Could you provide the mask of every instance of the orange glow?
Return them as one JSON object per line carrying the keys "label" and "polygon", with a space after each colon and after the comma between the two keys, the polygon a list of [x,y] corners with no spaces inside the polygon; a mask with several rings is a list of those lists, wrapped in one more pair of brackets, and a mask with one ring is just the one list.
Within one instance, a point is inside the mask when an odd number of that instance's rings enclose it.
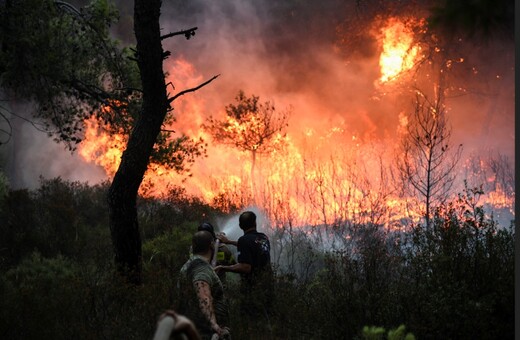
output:
{"label": "orange glow", "polygon": [[[215,109],[205,102],[205,90],[180,97],[173,103],[176,122],[163,128],[181,133],[196,138],[202,138],[208,143],[207,158],[197,159],[192,170],[193,175],[188,179],[160,165],[150,164],[140,189],[140,195],[163,197],[173,186],[182,186],[188,194],[196,196],[208,203],[223,209],[232,206],[243,208],[254,205],[261,208],[274,226],[335,225],[352,221],[359,223],[381,223],[390,228],[398,224],[401,219],[418,219],[425,207],[416,197],[404,197],[394,186],[394,179],[397,138],[405,133],[409,122],[403,108],[395,110],[391,136],[378,136],[369,107],[346,109],[354,112],[334,112],[336,116],[351,114],[365,130],[355,130],[343,119],[324,120],[319,104],[289,121],[290,130],[284,135],[276,136],[277,149],[267,155],[257,155],[254,174],[250,174],[252,169],[251,154],[233,147],[214,142],[201,126],[210,115],[218,119],[225,118],[224,105]],[[412,68],[420,57],[421,48],[414,44],[414,35],[409,23],[393,18],[388,20],[381,31],[379,64],[380,73],[379,83],[390,82]],[[79,151],[84,160],[101,165],[110,178],[115,174],[126,143],[126,137],[103,133],[94,119],[86,121],[86,139],[80,144]],[[188,61],[180,59],[167,61],[168,80],[176,87],[168,87],[170,95],[202,83],[204,79]],[[498,192],[489,194],[486,199],[502,205],[514,204],[506,194]],[[229,129],[244,129],[239,123],[229,118]],[[315,120],[303,121],[305,114],[314,115]]]}
{"label": "orange glow", "polygon": [[387,82],[393,80],[398,77],[401,73],[411,69],[414,65],[420,51],[420,47],[414,43],[414,36],[411,28],[397,18],[390,18],[385,27],[381,30],[382,40],[382,52],[379,61],[381,72],[380,82]]}
{"label": "orange glow", "polygon": [[80,145],[78,152],[85,160],[101,166],[105,171],[109,177],[113,177],[120,163],[122,153],[126,146],[126,138],[121,135],[111,135],[101,130],[98,121],[94,118],[90,118],[85,123],[86,127],[84,140]]}

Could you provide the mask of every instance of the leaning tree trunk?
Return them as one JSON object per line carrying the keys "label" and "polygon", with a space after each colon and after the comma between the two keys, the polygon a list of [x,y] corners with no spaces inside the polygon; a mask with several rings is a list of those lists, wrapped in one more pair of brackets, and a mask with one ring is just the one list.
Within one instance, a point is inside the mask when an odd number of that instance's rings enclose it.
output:
{"label": "leaning tree trunk", "polygon": [[141,75],[143,98],[141,112],[131,133],[128,142],[127,147],[122,156],[120,165],[111,184],[108,195],[110,229],[115,255],[115,262],[118,269],[129,281],[137,284],[141,283],[141,239],[138,225],[136,201],[139,187],[143,179],[151,154],[162,124],[167,112],[168,105],[163,66],[163,51],[161,41],[159,21],[161,4],[161,0],[135,0],[134,7],[134,28],[137,44],[137,60]]}

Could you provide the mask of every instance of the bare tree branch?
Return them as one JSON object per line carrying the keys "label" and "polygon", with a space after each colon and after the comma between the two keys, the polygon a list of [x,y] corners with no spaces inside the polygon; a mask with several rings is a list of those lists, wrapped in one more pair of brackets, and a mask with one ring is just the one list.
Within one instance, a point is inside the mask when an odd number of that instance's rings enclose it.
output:
{"label": "bare tree branch", "polygon": [[6,141],[1,141],[0,139],[0,145],[5,144],[7,144],[10,140],[12,136],[12,126],[9,119],[4,114],[2,111],[2,110],[6,110],[5,108],[0,106],[0,118],[6,122],[7,124],[7,129],[0,129],[0,133],[3,134],[7,135],[7,137]]}
{"label": "bare tree branch", "polygon": [[172,102],[179,97],[187,93],[194,92],[207,85],[220,76],[220,74],[218,75],[212,77],[212,78],[201,84],[196,87],[184,90],[175,95],[175,96],[168,98],[168,103],[170,103]]}
{"label": "bare tree branch", "polygon": [[161,40],[162,40],[175,36],[179,35],[183,35],[188,39],[195,35],[195,31],[199,28],[198,27],[194,27],[186,30],[182,30],[177,32],[172,32],[168,34],[161,36]]}
{"label": "bare tree branch", "polygon": [[61,9],[68,12],[73,14],[77,16],[81,16],[82,15],[80,11],[71,4],[67,2],[61,1],[55,1],[56,6]]}

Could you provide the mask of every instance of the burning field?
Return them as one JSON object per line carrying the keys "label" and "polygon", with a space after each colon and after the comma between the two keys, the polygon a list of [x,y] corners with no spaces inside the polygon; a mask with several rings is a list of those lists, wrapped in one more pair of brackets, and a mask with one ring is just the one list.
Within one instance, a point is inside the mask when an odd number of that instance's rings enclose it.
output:
{"label": "burning field", "polygon": [[[0,13],[12,25],[0,25],[2,46],[0,66],[16,68],[2,74],[16,86],[2,90],[8,100],[0,104],[1,167],[0,172],[0,299],[3,303],[0,328],[7,338],[149,338],[161,313],[178,307],[185,292],[177,284],[194,249],[193,235],[200,222],[210,222],[233,242],[243,235],[238,216],[246,210],[255,212],[257,229],[269,237],[269,245],[262,238],[262,248],[269,251],[273,285],[243,299],[243,283],[264,276],[244,263],[226,269],[251,268],[249,274],[230,273],[215,293],[229,301],[229,319],[234,338],[311,339],[356,339],[407,333],[421,339],[510,339],[514,335],[515,220],[514,39],[508,27],[480,32],[449,25],[452,11],[466,19],[479,4],[509,11],[512,1],[366,1],[229,0],[115,1],[121,21],[109,29],[119,45],[100,39],[106,48],[92,49],[101,32],[87,27],[108,24],[109,1],[98,1],[78,11],[67,2],[50,0],[40,12],[37,1],[8,1]],[[267,290],[269,303],[256,323],[245,317],[242,302],[255,302]],[[40,32],[38,22],[44,26],[36,48],[26,32]],[[131,47],[139,40],[138,49],[119,55],[119,46]],[[81,78],[86,72],[92,82],[84,93]],[[230,247],[231,252],[245,254],[241,243]],[[49,36],[62,48],[46,48]],[[97,60],[118,61],[97,69]],[[165,74],[167,96],[163,92],[161,65]],[[33,20],[22,20],[30,9]],[[171,112],[163,103],[172,98]],[[83,13],[97,14],[87,21]],[[202,256],[211,261],[209,248]],[[246,255],[234,259],[247,263]]]}
{"label": "burning field", "polygon": [[[512,219],[514,209],[514,56],[512,42],[493,39],[482,43],[457,36],[442,36],[431,31],[426,24],[426,11],[412,6],[405,12],[378,14],[353,5],[334,8],[332,0],[322,6],[306,4],[298,11],[280,5],[263,6],[241,1],[233,4],[220,3],[165,6],[162,22],[165,31],[174,31],[184,27],[199,26],[198,34],[190,41],[173,40],[164,48],[174,52],[165,64],[172,93],[196,86],[216,74],[221,74],[216,81],[196,92],[181,97],[173,103],[175,122],[163,128],[205,141],[207,157],[196,159],[189,176],[181,175],[158,164],[150,164],[141,189],[141,195],[160,197],[176,186],[182,186],[187,192],[221,208],[256,206],[266,213],[273,226],[340,225],[346,221],[381,223],[390,226],[403,220],[424,215],[425,195],[419,190],[410,190],[399,166],[404,156],[403,143],[411,133],[412,116],[421,97],[438,108],[430,114],[442,114],[448,134],[440,153],[448,162],[456,158],[456,166],[449,169],[452,182],[444,194],[453,197],[464,189],[464,181],[471,187],[483,185],[482,202],[497,210],[498,218]],[[247,96],[258,96],[261,103],[269,102],[278,114],[287,114],[287,126],[271,138],[269,151],[256,153],[219,142],[203,126],[209,119],[230,120],[224,108],[233,103],[240,90]],[[95,120],[88,120],[85,138],[78,150],[84,168],[94,165],[103,171],[102,179],[110,179],[116,171],[126,143],[126,136],[103,134]]]}

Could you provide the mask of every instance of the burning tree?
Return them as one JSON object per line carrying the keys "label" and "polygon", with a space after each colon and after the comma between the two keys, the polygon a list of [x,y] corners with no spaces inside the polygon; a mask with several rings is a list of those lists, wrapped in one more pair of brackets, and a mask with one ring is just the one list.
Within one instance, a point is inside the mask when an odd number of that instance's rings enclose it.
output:
{"label": "burning tree", "polygon": [[444,202],[447,197],[455,179],[455,168],[461,156],[462,148],[462,143],[453,152],[450,144],[451,130],[447,122],[446,112],[440,94],[433,103],[423,94],[418,93],[416,96],[414,109],[407,126],[406,134],[402,141],[402,154],[398,161],[398,169],[405,188],[412,194],[418,193],[423,198],[425,206],[424,218],[429,229],[432,209],[432,204]]}
{"label": "burning tree", "polygon": [[81,11],[62,1],[50,1],[19,0],[2,2],[0,6],[1,29],[0,72],[1,86],[22,98],[34,101],[36,107],[34,115],[45,123],[49,135],[54,136],[55,140],[65,142],[71,151],[80,142],[86,121],[93,117],[100,121],[100,126],[112,133],[128,134],[127,144],[109,191],[109,220],[116,264],[119,270],[135,283],[141,283],[141,242],[137,218],[136,198],[142,181],[151,159],[158,159],[171,164],[171,168],[177,171],[184,171],[183,162],[199,150],[199,144],[193,144],[184,136],[172,141],[166,138],[172,132],[163,130],[163,125],[171,116],[171,103],[180,96],[198,90],[216,78],[212,78],[196,87],[184,90],[170,96],[167,92],[163,62],[171,53],[163,50],[162,41],[173,36],[184,36],[188,39],[194,35],[197,27],[161,36],[159,20],[161,5],[161,0],[148,1],[138,0],[134,1],[134,28],[137,44],[135,50],[130,48],[122,49],[109,36],[109,26],[116,21],[117,9],[104,0],[95,0]]}
{"label": "burning tree", "polygon": [[284,137],[283,132],[288,125],[288,111],[277,112],[273,103],[267,101],[263,103],[259,103],[259,97],[254,95],[247,97],[241,90],[235,98],[237,105],[231,104],[225,108],[227,118],[223,120],[218,120],[210,116],[207,120],[207,124],[203,124],[203,128],[207,130],[217,142],[235,147],[241,151],[251,152],[251,184],[253,195],[255,196],[255,187],[254,174],[256,162],[256,158],[258,154],[268,154],[279,148]]}

